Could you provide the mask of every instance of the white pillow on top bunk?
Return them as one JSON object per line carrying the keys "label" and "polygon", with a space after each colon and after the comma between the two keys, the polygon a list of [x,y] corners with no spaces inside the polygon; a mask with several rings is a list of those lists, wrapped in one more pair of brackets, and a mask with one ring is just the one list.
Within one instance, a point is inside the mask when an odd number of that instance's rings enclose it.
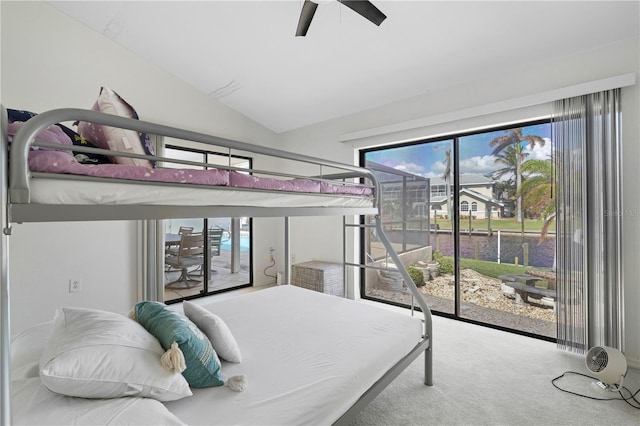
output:
{"label": "white pillow on top bunk", "polygon": [[[80,121],[77,126],[78,133],[83,137],[92,141],[100,148],[143,155],[147,154],[154,155],[153,148],[147,137],[133,130],[125,129],[92,123],[88,122]],[[102,86],[99,96],[92,109],[97,111],[122,117],[138,119],[137,114],[134,109],[115,92],[108,88]],[[113,157],[114,162],[125,165],[134,165],[148,167],[154,167],[153,163],[149,160],[126,157]]]}
{"label": "white pillow on top bunk", "polygon": [[192,395],[189,385],[182,375],[166,369],[162,365],[160,359],[164,352],[157,339],[135,321],[123,315],[99,310],[79,308],[58,308],[55,314],[51,334],[40,360],[40,377],[43,385],[53,392],[66,395],[87,398],[113,398],[129,396],[138,396],[152,398],[161,401],[172,401]]}
{"label": "white pillow on top bunk", "polygon": [[214,349],[221,358],[230,362],[237,363],[241,363],[241,354],[237,343],[229,328],[221,318],[204,308],[194,303],[187,301],[183,301],[183,307],[185,315],[198,326],[210,340]]}

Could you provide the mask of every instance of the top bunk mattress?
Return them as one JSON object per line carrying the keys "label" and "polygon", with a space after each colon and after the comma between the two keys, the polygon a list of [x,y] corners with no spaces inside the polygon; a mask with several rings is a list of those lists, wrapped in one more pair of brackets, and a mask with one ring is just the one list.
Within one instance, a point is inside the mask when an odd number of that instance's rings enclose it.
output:
{"label": "top bunk mattress", "polygon": [[232,187],[201,187],[194,185],[173,186],[136,184],[135,182],[95,181],[40,176],[31,181],[30,192],[32,204],[59,205],[144,205],[199,206],[245,206],[268,207],[330,207],[373,208],[373,201],[372,197],[332,194],[310,193],[269,190],[250,190]]}

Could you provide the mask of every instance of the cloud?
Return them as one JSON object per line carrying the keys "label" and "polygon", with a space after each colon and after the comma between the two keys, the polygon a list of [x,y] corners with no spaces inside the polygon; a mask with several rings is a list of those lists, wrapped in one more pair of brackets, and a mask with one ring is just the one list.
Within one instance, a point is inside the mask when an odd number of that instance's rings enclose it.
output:
{"label": "cloud", "polygon": [[381,162],[384,166],[392,168],[401,171],[421,176],[425,174],[425,170],[424,166],[411,162],[407,162],[403,161],[399,162],[396,162],[392,160],[386,160]]}
{"label": "cloud", "polygon": [[433,164],[429,173],[435,175],[440,176],[445,172],[446,166],[444,162],[437,162]]}
{"label": "cloud", "polygon": [[422,177],[429,178],[442,178],[442,172],[440,173],[436,173],[432,171],[430,171],[428,172],[423,174]]}
{"label": "cloud", "polygon": [[418,175],[422,175],[425,171],[424,166],[419,165],[415,163],[409,162],[404,162],[404,161],[394,166],[395,169]]}
{"label": "cloud", "polygon": [[552,141],[548,138],[544,138],[545,142],[545,146],[541,147],[537,144],[532,150],[528,144],[525,146],[524,151],[525,153],[530,154],[524,159],[527,160],[533,159],[540,160],[547,160],[551,159],[552,147]]}
{"label": "cloud", "polygon": [[483,156],[476,156],[465,159],[460,161],[460,169],[461,173],[476,173],[484,175],[491,173],[497,169],[502,168],[502,165],[495,163],[496,157],[492,155],[485,155]]}
{"label": "cloud", "polygon": [[[496,170],[503,168],[505,165],[495,162],[497,157],[492,155],[485,155],[481,156],[475,156],[460,161],[460,171],[463,173],[476,173],[484,175],[490,174]],[[525,161],[530,159],[547,160],[551,159],[552,145],[550,138],[545,138],[545,144],[542,148],[538,144],[532,150],[528,144],[524,146],[524,152],[529,155],[525,156]],[[506,175],[503,179],[506,179],[510,176]]]}

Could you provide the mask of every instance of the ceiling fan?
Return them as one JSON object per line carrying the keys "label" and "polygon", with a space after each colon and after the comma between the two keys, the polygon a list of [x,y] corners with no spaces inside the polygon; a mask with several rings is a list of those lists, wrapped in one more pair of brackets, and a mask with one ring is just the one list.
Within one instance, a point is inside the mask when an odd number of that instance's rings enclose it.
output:
{"label": "ceiling fan", "polygon": [[[386,19],[386,16],[375,6],[369,1],[360,0],[337,0],[354,11],[373,23],[378,26]],[[300,15],[296,33],[296,36],[305,36],[307,32],[317,8],[318,4],[310,0],[305,0]]]}

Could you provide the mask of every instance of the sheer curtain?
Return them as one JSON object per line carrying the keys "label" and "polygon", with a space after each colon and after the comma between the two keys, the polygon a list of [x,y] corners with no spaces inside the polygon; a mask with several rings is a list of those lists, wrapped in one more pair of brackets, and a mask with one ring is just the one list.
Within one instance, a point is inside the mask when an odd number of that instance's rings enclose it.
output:
{"label": "sheer curtain", "polygon": [[557,233],[558,346],[563,349],[583,353],[595,345],[605,345],[624,350],[623,309],[623,281],[621,259],[623,210],[621,180],[621,124],[620,89],[556,101],[553,121],[553,140],[556,145],[557,195]]}

